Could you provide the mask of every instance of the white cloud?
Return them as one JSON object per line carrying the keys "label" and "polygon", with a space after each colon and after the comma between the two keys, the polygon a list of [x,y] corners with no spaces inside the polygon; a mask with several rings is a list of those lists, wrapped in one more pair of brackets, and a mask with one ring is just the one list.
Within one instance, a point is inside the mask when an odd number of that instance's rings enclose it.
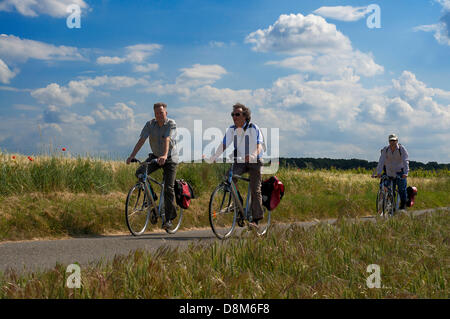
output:
{"label": "white cloud", "polygon": [[31,92],[32,97],[33,97],[43,104],[51,104],[65,106],[70,106],[77,103],[82,103],[93,92],[93,88],[102,86],[111,89],[117,89],[135,86],[138,85],[146,85],[149,83],[144,79],[139,79],[123,76],[98,76],[94,78],[88,78],[77,81],[70,81],[67,86],[61,86],[56,83],[52,83],[43,88],[37,89]]}
{"label": "white cloud", "polygon": [[126,56],[127,61],[129,61],[133,63],[141,63],[145,61],[145,59],[159,51],[162,47],[162,45],[158,44],[136,44],[138,45],[134,45],[126,47],[126,49],[128,53]]}
{"label": "white cloud", "polygon": [[443,9],[443,10],[448,11],[450,11],[450,0],[434,0],[441,5],[442,5]]}
{"label": "white cloud", "polygon": [[137,140],[140,132],[142,128],[141,125],[137,124],[137,118],[140,118],[139,122],[145,122],[146,118],[141,114],[135,115],[134,110],[125,103],[119,102],[110,108],[106,108],[102,105],[98,105],[96,110],[92,114],[97,120],[97,124],[96,128],[107,142],[111,147],[123,147],[130,148]]}
{"label": "white cloud", "polygon": [[426,84],[416,79],[416,76],[412,73],[408,71],[404,71],[400,77],[392,81],[394,91],[404,103],[401,104],[402,107],[398,108],[401,112],[401,114],[408,114],[406,121],[414,124],[414,126],[421,127],[427,127],[427,130],[434,131],[444,130],[448,134],[450,139],[450,134],[448,130],[450,126],[450,104],[446,105],[440,103],[434,98],[437,97],[450,99],[450,91],[446,91],[427,87]]}
{"label": "white cloud", "polygon": [[120,57],[116,56],[113,57],[109,56],[102,56],[97,58],[97,63],[102,65],[109,64],[119,64],[127,62],[134,64],[134,72],[149,72],[154,71],[158,69],[158,64],[154,64],[146,63],[147,58],[159,51],[163,46],[159,44],[136,44],[138,45],[127,46],[125,49],[127,53],[124,57]]}
{"label": "white cloud", "polygon": [[165,83],[158,81],[153,82],[146,90],[148,92],[155,93],[159,95],[170,94],[176,94],[181,95],[184,97],[190,96],[192,88],[207,86],[214,83],[227,73],[226,69],[219,65],[206,65],[196,64],[189,68],[184,68],[180,69],[180,75],[176,78],[175,83]]}
{"label": "white cloud", "polygon": [[135,72],[139,72],[146,73],[158,70],[159,69],[159,65],[157,64],[152,64],[148,63],[148,64],[139,65],[135,65],[133,69],[134,69]]}
{"label": "white cloud", "polygon": [[84,59],[77,48],[66,46],[57,46],[38,41],[26,39],[21,39],[19,36],[0,34],[0,56],[5,60],[17,62],[25,62],[29,59],[48,60],[80,60]]}
{"label": "white cloud", "polygon": [[103,56],[97,58],[97,63],[100,64],[119,64],[125,62],[126,60],[125,58],[115,57]]}
{"label": "white cloud", "polygon": [[422,25],[416,27],[412,30],[417,31],[434,32],[434,37],[440,45],[441,44],[450,46],[450,37],[447,30],[448,30],[447,24],[444,22],[438,22],[440,23],[429,25]]}
{"label": "white cloud", "polygon": [[46,124],[53,123],[60,125],[64,124],[77,125],[93,125],[97,122],[95,120],[92,116],[86,115],[81,115],[61,109],[54,105],[50,105],[44,112],[43,119]]}
{"label": "white cloud", "polygon": [[[442,150],[448,147],[450,120],[450,105],[439,103],[436,99],[450,99],[449,91],[429,87],[417,79],[413,73],[405,71],[388,86],[367,89],[356,79],[331,79],[310,80],[304,74],[295,74],[277,79],[270,88],[253,90],[236,90],[205,85],[190,91],[180,100],[197,107],[187,107],[176,110],[175,115],[185,122],[191,122],[196,119],[203,119],[203,127],[225,127],[230,123],[229,114],[232,105],[239,101],[250,107],[252,111],[252,120],[262,127],[278,127],[280,131],[281,154],[285,156],[304,156],[349,158],[353,157],[377,160],[378,152],[391,132],[397,132],[402,138],[402,142],[414,141],[411,154],[415,160],[431,160],[435,155],[445,161],[450,159]],[[443,146],[431,157],[420,152],[421,147],[414,144],[418,139],[422,143],[434,143],[438,138]],[[328,142],[331,137],[334,142]]]}
{"label": "white cloud", "polygon": [[361,19],[365,17],[368,12],[368,6],[361,7],[343,6],[324,6],[314,11],[314,13],[323,17],[343,21],[356,21]]}
{"label": "white cloud", "polygon": [[48,106],[41,117],[36,119],[42,131],[42,140],[46,142],[51,139],[55,143],[67,147],[71,153],[80,153],[84,154],[88,152],[96,154],[102,153],[107,154],[111,154],[111,152],[129,152],[131,147],[135,144],[139,136],[139,133],[147,119],[145,115],[141,114],[135,114],[134,110],[125,103],[119,102],[111,107],[106,107],[100,104],[96,108],[92,113],[83,115],[63,109],[53,105]]}
{"label": "white cloud", "polygon": [[221,66],[216,64],[214,65],[206,65],[196,64],[189,68],[182,68],[180,71],[182,72],[177,79],[176,83],[192,87],[209,84],[213,83],[220,79],[224,75],[228,72]]}
{"label": "white cloud", "polygon": [[246,42],[253,44],[253,51],[269,52],[267,51],[293,54],[317,54],[332,53],[336,51],[351,51],[351,45],[350,41],[347,37],[337,30],[335,25],[329,23],[321,17],[312,14],[305,16],[300,14],[281,15],[274,24],[263,30],[260,29],[249,34],[246,38]]}
{"label": "white cloud", "polygon": [[444,13],[439,22],[435,24],[427,25],[421,25],[413,28],[414,31],[434,32],[434,37],[439,44],[446,45],[450,46],[450,0],[434,0],[438,3],[443,7],[442,9]]}
{"label": "white cloud", "polygon": [[49,15],[53,17],[60,18],[68,16],[67,9],[71,4],[75,4],[79,6],[82,10],[89,8],[85,1],[81,0],[3,0],[0,4],[0,11],[8,11],[6,12],[16,11],[21,14],[25,16],[32,17],[36,17],[42,14]]}
{"label": "white cloud", "polygon": [[59,105],[70,106],[76,103],[84,102],[85,98],[92,92],[92,88],[89,87],[83,83],[75,81],[70,81],[67,87],[62,87],[56,83],[52,83],[47,86],[48,87],[37,89],[31,92],[32,97],[33,97],[43,104],[54,104]]}
{"label": "white cloud", "polygon": [[350,78],[356,75],[373,76],[384,72],[384,68],[374,62],[373,56],[369,53],[365,53],[353,49],[350,41],[346,36],[336,29],[335,25],[329,23],[321,17],[313,15],[293,14],[289,15],[281,15],[277,21],[266,29],[250,33],[245,41],[254,45],[253,50],[265,52],[269,51],[287,54],[293,56],[280,61],[271,61],[267,64],[277,65],[305,72],[311,72],[321,75]]}
{"label": "white cloud", "polygon": [[[281,133],[291,135],[298,137],[304,136],[308,130],[309,126],[308,122],[305,118],[300,115],[285,111],[284,109],[271,107],[265,108],[257,108],[257,114],[259,126],[268,128],[275,127],[280,129]],[[286,125],[287,122],[290,125]]]}
{"label": "white cloud", "polygon": [[273,61],[266,63],[268,64],[277,65],[288,68],[297,70],[303,72],[310,72],[326,76],[334,75],[344,77],[354,73],[368,77],[383,73],[385,68],[375,63],[371,54],[362,53],[358,50],[350,52],[321,55],[302,55],[288,58],[281,61]]}
{"label": "white cloud", "polygon": [[11,79],[14,77],[15,77],[16,73],[10,70],[6,64],[0,58],[0,82],[5,84],[9,84]]}
{"label": "white cloud", "polygon": [[215,48],[221,48],[225,47],[226,44],[224,42],[218,41],[210,41],[209,44],[210,47]]}
{"label": "white cloud", "polygon": [[116,103],[115,106],[110,109],[105,108],[103,105],[98,105],[97,109],[92,113],[93,115],[94,116],[101,120],[106,120],[110,119],[115,120],[121,120],[132,119],[134,118],[134,114],[133,110],[124,103]]}

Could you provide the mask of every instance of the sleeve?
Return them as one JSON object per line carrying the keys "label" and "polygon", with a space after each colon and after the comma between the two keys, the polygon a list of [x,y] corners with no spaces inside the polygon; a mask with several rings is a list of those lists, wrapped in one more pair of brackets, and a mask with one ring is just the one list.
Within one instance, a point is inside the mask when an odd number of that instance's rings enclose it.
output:
{"label": "sleeve", "polygon": [[406,149],[402,146],[400,146],[402,149],[402,157],[404,172],[405,175],[408,175],[409,171],[409,155]]}
{"label": "sleeve", "polygon": [[381,152],[377,167],[377,174],[382,174],[383,169],[385,161],[386,156],[385,153],[385,149],[384,147],[381,151]]}
{"label": "sleeve", "polygon": [[260,129],[258,128],[260,127],[256,127],[257,131],[257,133],[256,140],[257,144],[261,144],[264,145],[264,137]]}
{"label": "sleeve", "polygon": [[223,150],[227,149],[229,145],[233,142],[234,129],[233,127],[229,127],[226,132],[223,141]]}
{"label": "sleeve", "polygon": [[149,137],[150,133],[150,122],[147,122],[143,129],[142,130],[140,134],[140,138],[145,138],[145,139]]}
{"label": "sleeve", "polygon": [[162,136],[164,138],[171,137],[173,139],[176,135],[176,122],[172,120],[171,120],[167,123],[169,124],[167,128],[164,132]]}

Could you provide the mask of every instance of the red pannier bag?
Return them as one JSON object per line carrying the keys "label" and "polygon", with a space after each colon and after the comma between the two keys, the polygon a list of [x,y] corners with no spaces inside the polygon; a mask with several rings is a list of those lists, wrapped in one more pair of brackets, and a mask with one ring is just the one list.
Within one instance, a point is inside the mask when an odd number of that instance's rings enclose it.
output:
{"label": "red pannier bag", "polygon": [[262,182],[261,189],[263,205],[270,211],[276,208],[284,195],[284,184],[275,176],[273,176],[268,179]]}
{"label": "red pannier bag", "polygon": [[407,186],[407,199],[406,206],[408,207],[412,207],[414,204],[415,196],[416,196],[418,191],[416,187],[412,186],[414,187],[409,186],[408,188]]}
{"label": "red pannier bag", "polygon": [[174,192],[175,190],[175,197],[177,205],[185,209],[189,208],[190,202],[191,199],[195,198],[193,190],[191,186],[185,180],[181,179],[175,181]]}

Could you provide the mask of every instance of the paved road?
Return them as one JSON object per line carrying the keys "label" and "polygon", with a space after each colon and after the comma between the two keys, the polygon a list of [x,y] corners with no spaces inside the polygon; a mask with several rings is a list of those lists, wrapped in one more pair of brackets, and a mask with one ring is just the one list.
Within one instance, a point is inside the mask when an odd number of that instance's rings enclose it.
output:
{"label": "paved road", "polygon": [[[177,247],[182,248],[194,243],[207,244],[217,240],[209,227],[202,230],[181,231],[173,235],[163,232],[146,234],[139,237],[134,237],[130,235],[103,236],[54,240],[11,242],[0,243],[0,272],[10,268],[20,272],[42,270],[53,268],[57,262],[66,265],[77,262],[81,265],[85,265],[102,260],[111,260],[116,255],[126,255],[133,250],[140,249],[150,251],[154,251],[162,246]],[[335,224],[336,219],[327,219],[308,222],[300,222],[295,224],[304,227],[310,227],[319,223]],[[416,215],[434,212],[438,209],[427,209],[429,210],[413,211],[406,214]],[[375,217],[365,217],[356,219],[362,221],[376,221]],[[278,224],[274,227],[287,227],[287,224]],[[450,206],[440,210],[450,211]]]}

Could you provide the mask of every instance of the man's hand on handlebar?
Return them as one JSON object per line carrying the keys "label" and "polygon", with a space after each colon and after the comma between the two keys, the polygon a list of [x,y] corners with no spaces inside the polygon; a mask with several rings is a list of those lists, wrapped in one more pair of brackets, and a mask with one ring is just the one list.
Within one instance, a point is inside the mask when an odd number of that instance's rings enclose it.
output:
{"label": "man's hand on handlebar", "polygon": [[161,156],[157,159],[157,163],[161,166],[164,165],[167,159],[167,155],[163,156]]}

